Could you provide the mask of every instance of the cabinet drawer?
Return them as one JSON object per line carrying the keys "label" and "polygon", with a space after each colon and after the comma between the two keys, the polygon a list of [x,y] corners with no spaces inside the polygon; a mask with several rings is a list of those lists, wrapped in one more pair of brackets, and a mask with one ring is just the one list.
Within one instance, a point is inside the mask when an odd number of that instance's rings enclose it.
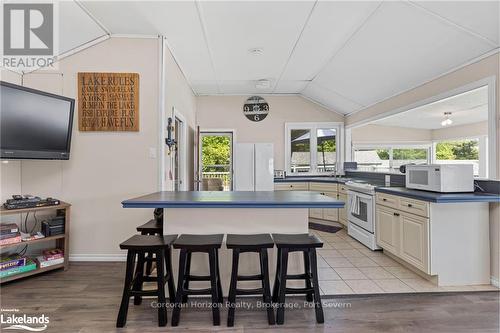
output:
{"label": "cabinet drawer", "polygon": [[308,189],[308,183],[305,183],[295,182],[293,183],[275,183],[274,185],[274,189],[278,191],[291,191],[298,190],[307,191]]}
{"label": "cabinet drawer", "polygon": [[401,197],[399,200],[399,209],[403,211],[421,216],[425,217],[429,217],[429,204],[426,202],[418,200],[407,198]]}
{"label": "cabinet drawer", "polygon": [[377,193],[376,196],[376,203],[382,205],[398,209],[400,208],[400,197],[395,196],[383,193]]}
{"label": "cabinet drawer", "polygon": [[343,194],[347,194],[347,188],[345,184],[340,183],[339,185],[338,183],[338,192]]}
{"label": "cabinet drawer", "polygon": [[318,183],[312,182],[310,183],[309,184],[309,189],[310,191],[327,192],[337,192],[337,184],[335,183]]}

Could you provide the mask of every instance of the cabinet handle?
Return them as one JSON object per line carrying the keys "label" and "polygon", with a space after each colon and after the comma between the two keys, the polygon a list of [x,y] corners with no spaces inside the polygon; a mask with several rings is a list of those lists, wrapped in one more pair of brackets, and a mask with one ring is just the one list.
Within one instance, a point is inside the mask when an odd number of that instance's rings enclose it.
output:
{"label": "cabinet handle", "polygon": [[387,201],[387,199],[385,198],[381,199],[384,201]]}
{"label": "cabinet handle", "polygon": [[412,204],[407,204],[407,206],[411,208],[412,206]]}
{"label": "cabinet handle", "polygon": [[394,216],[400,216],[400,214],[398,213],[394,213]]}

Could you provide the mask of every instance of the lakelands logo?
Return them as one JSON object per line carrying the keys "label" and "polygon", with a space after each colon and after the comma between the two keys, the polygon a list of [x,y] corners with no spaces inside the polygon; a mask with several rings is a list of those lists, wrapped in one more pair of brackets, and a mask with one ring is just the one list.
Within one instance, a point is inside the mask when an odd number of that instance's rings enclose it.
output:
{"label": "lakelands logo", "polygon": [[53,58],[55,54],[57,44],[55,36],[56,26],[55,3],[39,3],[9,2],[3,4],[3,55],[2,64],[4,67],[23,70],[28,69],[34,69],[48,67],[53,67]]}
{"label": "lakelands logo", "polygon": [[3,313],[0,316],[1,330],[24,330],[34,332],[38,332],[46,330],[50,321],[48,316],[43,315],[30,315],[13,313],[9,314]]}

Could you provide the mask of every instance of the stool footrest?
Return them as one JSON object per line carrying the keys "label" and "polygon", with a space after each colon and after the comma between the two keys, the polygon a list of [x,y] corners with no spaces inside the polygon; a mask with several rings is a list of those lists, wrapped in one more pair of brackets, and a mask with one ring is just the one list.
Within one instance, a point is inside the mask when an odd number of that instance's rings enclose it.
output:
{"label": "stool footrest", "polygon": [[210,281],[210,276],[204,276],[194,275],[190,275],[185,279],[189,279],[191,281]]}
{"label": "stool footrest", "polygon": [[307,278],[312,279],[312,275],[307,273],[303,274],[295,274],[287,275],[286,278],[288,280],[298,280],[298,279],[302,280]]}
{"label": "stool footrest", "polygon": [[133,291],[134,290],[130,291],[130,296],[157,296],[158,294],[158,290],[151,290]]}
{"label": "stool footrest", "polygon": [[236,295],[253,295],[257,294],[262,295],[263,293],[263,289],[261,288],[255,288],[253,289],[236,289]]}
{"label": "stool footrest", "polygon": [[209,295],[211,294],[211,290],[210,288],[207,288],[203,289],[183,289],[183,293],[189,295]]}
{"label": "stool footrest", "polygon": [[295,293],[302,294],[313,293],[314,291],[315,290],[311,287],[312,288],[287,288],[289,287],[285,288],[285,293],[289,293],[291,294]]}
{"label": "stool footrest", "polygon": [[258,275],[238,275],[237,278],[238,281],[247,281],[262,280],[263,278],[264,277],[260,274],[256,274]]}

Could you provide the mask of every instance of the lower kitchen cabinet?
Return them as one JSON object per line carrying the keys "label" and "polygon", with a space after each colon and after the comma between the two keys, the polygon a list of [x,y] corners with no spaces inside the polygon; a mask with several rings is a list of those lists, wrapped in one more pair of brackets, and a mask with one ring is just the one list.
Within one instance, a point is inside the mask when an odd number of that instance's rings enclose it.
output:
{"label": "lower kitchen cabinet", "polygon": [[347,199],[347,194],[339,193],[338,197],[341,201],[345,202],[345,204],[344,208],[342,208],[338,209],[339,213],[339,222],[344,225],[347,226],[347,220],[348,222],[347,215],[347,203],[348,197]]}
{"label": "lower kitchen cabinet", "polygon": [[430,260],[429,239],[429,219],[384,206],[377,205],[376,214],[376,238],[377,244],[385,250],[402,259],[416,268],[430,275],[430,269],[429,264]]}
{"label": "lower kitchen cabinet", "polygon": [[323,209],[319,208],[313,208],[309,209],[309,216],[313,218],[319,219],[323,219]]}
{"label": "lower kitchen cabinet", "polygon": [[376,241],[379,246],[392,253],[397,255],[399,251],[399,244],[400,240],[399,229],[400,224],[399,221],[399,214],[394,210],[384,207],[378,206],[376,212]]}
{"label": "lower kitchen cabinet", "polygon": [[412,214],[402,213],[399,220],[400,234],[401,239],[400,242],[400,247],[399,256],[404,260],[419,269],[427,273],[430,273],[429,264],[429,219]]}

